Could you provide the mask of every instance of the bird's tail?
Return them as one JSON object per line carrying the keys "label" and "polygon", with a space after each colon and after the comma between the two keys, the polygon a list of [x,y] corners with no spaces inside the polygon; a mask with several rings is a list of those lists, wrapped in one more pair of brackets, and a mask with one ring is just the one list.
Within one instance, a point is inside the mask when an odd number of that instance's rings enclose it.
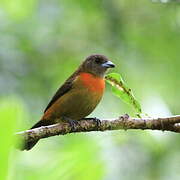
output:
{"label": "bird's tail", "polygon": [[[30,141],[32,142],[25,141],[21,147],[21,149],[22,151],[27,150],[28,151],[32,149],[38,142],[40,140],[35,140],[37,141]],[[35,124],[31,129],[38,128],[38,127],[50,125],[51,123],[45,120],[41,120]]]}

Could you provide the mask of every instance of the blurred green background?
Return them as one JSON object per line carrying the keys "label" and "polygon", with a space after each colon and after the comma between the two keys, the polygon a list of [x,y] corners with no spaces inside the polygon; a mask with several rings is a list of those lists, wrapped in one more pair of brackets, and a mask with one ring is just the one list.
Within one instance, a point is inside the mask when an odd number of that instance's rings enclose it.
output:
{"label": "blurred green background", "polygon": [[[180,146],[179,135],[174,133],[151,131],[121,131],[100,133],[100,132],[67,135],[41,140],[35,148],[28,152],[20,152],[12,147],[14,140],[12,136],[13,132],[25,130],[39,120],[42,115],[43,111],[53,94],[68,76],[73,72],[86,56],[95,53],[103,54],[107,56],[117,65],[113,72],[120,73],[131,88],[142,105],[144,112],[154,117],[179,114],[180,100],[179,86],[180,68],[180,3],[155,3],[145,0],[134,1],[130,0],[94,0],[88,1],[82,0],[3,0],[0,3],[0,128],[0,180],[42,180],[133,180],[180,180],[180,159],[179,152]],[[91,116],[102,118],[114,118],[125,113],[132,115],[132,109],[111,94],[109,85],[107,85],[106,92],[101,103]]]}

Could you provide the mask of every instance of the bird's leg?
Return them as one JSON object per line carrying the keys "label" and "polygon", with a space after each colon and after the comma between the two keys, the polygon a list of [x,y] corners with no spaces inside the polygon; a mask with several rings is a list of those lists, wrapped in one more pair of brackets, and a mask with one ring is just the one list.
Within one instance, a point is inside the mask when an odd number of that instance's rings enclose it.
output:
{"label": "bird's leg", "polygon": [[92,121],[96,122],[96,126],[99,128],[101,125],[101,120],[95,117],[96,118],[82,118],[85,120],[94,120]]}
{"label": "bird's leg", "polygon": [[76,129],[75,126],[79,124],[77,120],[74,120],[70,118],[64,116],[63,118],[62,116],[63,121],[68,122],[70,124],[72,132],[73,131],[77,130]]}

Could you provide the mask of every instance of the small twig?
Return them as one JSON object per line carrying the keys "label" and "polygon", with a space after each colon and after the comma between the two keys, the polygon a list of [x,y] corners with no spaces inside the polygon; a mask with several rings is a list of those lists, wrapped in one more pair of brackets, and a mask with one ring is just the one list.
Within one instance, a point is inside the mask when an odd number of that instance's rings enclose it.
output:
{"label": "small twig", "polygon": [[131,129],[150,130],[154,130],[169,131],[173,132],[180,133],[180,125],[177,123],[180,123],[180,115],[176,116],[161,118],[132,118],[126,115],[122,116],[121,115],[118,119],[110,120],[102,120],[99,126],[100,127],[97,127],[97,123],[95,121],[91,120],[85,120],[79,121],[79,123],[75,125],[75,131],[73,130],[72,132],[72,129],[69,123],[62,123],[49,126],[46,126],[21,132],[17,133],[16,132],[16,136],[24,141],[28,141],[29,142],[58,135],[64,135],[69,133],[84,132],[98,131],[117,130],[122,130],[122,129],[126,130]]}

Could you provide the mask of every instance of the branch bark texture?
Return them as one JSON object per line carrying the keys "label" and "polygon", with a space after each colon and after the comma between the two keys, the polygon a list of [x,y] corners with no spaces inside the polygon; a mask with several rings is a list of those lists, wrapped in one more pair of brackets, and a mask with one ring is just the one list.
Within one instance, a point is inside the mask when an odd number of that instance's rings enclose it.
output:
{"label": "branch bark texture", "polygon": [[74,125],[74,129],[69,123],[62,123],[38,128],[16,133],[17,138],[22,140],[29,141],[29,142],[58,135],[64,135],[70,133],[86,132],[97,131],[102,131],[123,130],[137,129],[144,130],[154,130],[169,131],[177,133],[180,133],[180,115],[176,116],[161,118],[132,118],[127,115],[123,115],[116,119],[110,120],[101,120],[101,122],[99,125],[93,120],[87,120],[85,119]]}

